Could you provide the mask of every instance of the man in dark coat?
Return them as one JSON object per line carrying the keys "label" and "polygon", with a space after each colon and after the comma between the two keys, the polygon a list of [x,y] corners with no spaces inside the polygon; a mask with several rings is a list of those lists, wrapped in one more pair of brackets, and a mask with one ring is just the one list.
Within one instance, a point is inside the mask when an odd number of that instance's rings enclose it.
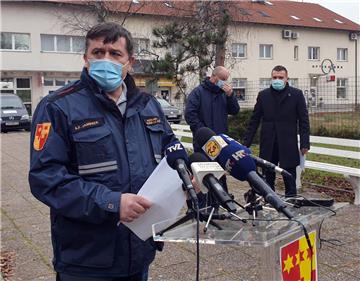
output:
{"label": "man in dark coat", "polygon": [[[260,157],[273,163],[281,167],[291,173],[293,179],[284,178],[285,188],[285,196],[293,196],[297,194],[295,181],[296,177],[296,168],[299,164],[299,151],[297,137],[298,133],[300,136],[300,151],[304,156],[310,148],[309,135],[310,133],[308,113],[304,97],[302,91],[288,85],[288,75],[286,67],[278,65],[272,71],[272,78],[271,87],[259,92],[252,116],[244,138],[244,145],[249,147],[252,143],[255,134],[260,123],[262,122],[260,140]],[[265,173],[266,181],[274,190],[275,172],[267,170]]]}
{"label": "man in dark coat", "polygon": [[[202,83],[191,92],[188,98],[185,111],[185,121],[189,124],[193,135],[200,127],[207,127],[213,130],[217,134],[227,133],[228,129],[228,114],[233,115],[237,114],[240,108],[236,98],[233,93],[231,85],[226,82],[230,75],[229,71],[223,66],[216,66],[214,69],[210,78],[206,78]],[[194,151],[198,153],[201,149],[194,141]],[[225,189],[227,190],[225,176],[221,180]]]}

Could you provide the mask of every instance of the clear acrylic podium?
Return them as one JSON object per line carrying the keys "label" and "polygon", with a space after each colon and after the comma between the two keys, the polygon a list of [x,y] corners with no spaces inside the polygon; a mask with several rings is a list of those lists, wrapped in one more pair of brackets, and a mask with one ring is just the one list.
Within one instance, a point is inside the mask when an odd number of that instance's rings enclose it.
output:
{"label": "clear acrylic podium", "polygon": [[[254,218],[244,210],[237,211],[237,215],[244,219],[248,219],[246,223],[240,220],[231,219],[221,220],[213,220],[222,228],[221,230],[209,224],[207,230],[204,234],[204,228],[206,221],[200,222],[200,234],[199,243],[206,244],[230,244],[254,247],[254,251],[260,251],[259,270],[259,274],[260,280],[267,281],[273,280],[276,281],[283,280],[282,275],[282,263],[280,260],[280,249],[284,246],[304,235],[301,225],[295,221],[290,221],[283,215],[274,210],[260,210],[256,221],[249,220]],[[152,226],[154,241],[171,242],[196,243],[196,220],[194,219],[187,222],[167,231],[161,235],[158,234],[164,229],[182,217],[180,217],[160,222]],[[329,210],[319,207],[302,207],[300,208],[289,208],[294,215],[294,219],[301,222],[306,228],[308,233],[316,231],[316,248],[314,252],[315,258],[317,261],[317,252],[319,240],[318,235],[320,224],[323,219],[329,217],[334,213]],[[348,204],[346,203],[336,203],[330,209],[336,210]]]}

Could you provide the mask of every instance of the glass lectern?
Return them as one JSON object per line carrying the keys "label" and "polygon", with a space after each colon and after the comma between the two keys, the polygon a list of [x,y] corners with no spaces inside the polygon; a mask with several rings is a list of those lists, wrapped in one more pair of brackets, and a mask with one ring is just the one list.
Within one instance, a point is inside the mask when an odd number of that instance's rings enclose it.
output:
{"label": "glass lectern", "polygon": [[[297,270],[304,280],[314,281],[317,280],[316,259],[317,261],[318,232],[322,219],[332,216],[333,212],[326,208],[318,207],[302,207],[300,208],[290,208],[294,216],[294,220],[290,220],[280,213],[274,210],[265,209],[259,212],[257,218],[253,221],[253,216],[249,215],[245,210],[238,211],[236,215],[243,220],[227,215],[223,215],[228,218],[221,220],[214,220],[219,228],[210,224],[206,227],[206,233],[204,229],[207,221],[200,221],[200,236],[199,243],[206,244],[233,244],[254,247],[254,251],[261,251],[259,265],[259,272],[260,280],[266,281],[293,280],[291,276]],[[196,243],[196,220],[193,219],[186,222],[162,233],[161,232],[170,225],[179,220],[181,217],[160,222],[153,225],[153,237],[155,241],[170,242]],[[306,228],[313,238],[312,252],[307,250],[307,246],[302,250],[300,245],[293,254],[286,249],[287,245],[293,246],[295,241],[304,241],[304,234],[302,226],[295,220],[301,222]],[[348,204],[347,203],[336,203],[329,209],[336,210]],[[307,270],[304,263],[307,259],[309,268]],[[208,212],[204,208],[201,212]],[[315,275],[311,279],[309,274]]]}

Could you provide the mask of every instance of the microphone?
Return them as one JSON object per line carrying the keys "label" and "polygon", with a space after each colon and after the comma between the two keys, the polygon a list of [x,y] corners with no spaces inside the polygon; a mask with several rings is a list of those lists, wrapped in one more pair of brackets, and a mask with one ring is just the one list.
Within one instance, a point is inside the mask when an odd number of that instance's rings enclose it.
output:
{"label": "microphone", "polygon": [[198,206],[198,200],[193,186],[189,175],[187,169],[188,156],[182,144],[178,141],[175,141],[167,145],[165,150],[166,160],[168,164],[172,169],[176,170],[183,183],[184,188],[188,193],[195,206]]}
{"label": "microphone", "polygon": [[216,199],[222,207],[223,207],[229,212],[236,213],[237,209],[232,199],[229,194],[225,191],[221,185],[218,180],[224,173],[224,171],[217,162],[209,162],[206,156],[201,153],[197,152],[190,156],[189,161],[193,174],[197,183],[203,187],[204,185],[209,193],[213,194]]}
{"label": "microphone", "polygon": [[[195,135],[195,140],[209,157],[213,157],[216,154],[215,158],[218,163],[235,178],[241,181],[247,180],[255,192],[263,196],[266,202],[273,206],[277,211],[281,212],[290,219],[293,217],[292,213],[286,208],[287,206],[271,188],[256,172],[256,168],[255,161],[248,155],[252,152],[247,148],[229,137],[225,135],[215,136],[214,132],[208,128],[200,128]],[[210,146],[219,148],[218,152],[209,154],[207,148]],[[220,137],[223,142],[217,144],[213,144]],[[226,145],[222,144],[225,142]]]}
{"label": "microphone", "polygon": [[281,174],[283,176],[289,178],[293,178],[291,174],[287,171],[276,165],[266,160],[251,154],[248,155],[252,158],[253,158],[256,163],[256,165],[266,169],[269,169],[275,172],[277,172]]}

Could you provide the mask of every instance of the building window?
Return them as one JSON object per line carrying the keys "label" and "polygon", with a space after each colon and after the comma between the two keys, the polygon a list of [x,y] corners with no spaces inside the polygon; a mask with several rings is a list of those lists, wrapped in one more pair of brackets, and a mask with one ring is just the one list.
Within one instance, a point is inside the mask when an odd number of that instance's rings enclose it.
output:
{"label": "building window", "polygon": [[12,93],[18,95],[23,102],[27,109],[29,114],[31,115],[31,79],[29,78],[1,78],[0,87],[0,93]]}
{"label": "building window", "polygon": [[273,79],[269,78],[260,78],[259,83],[259,89],[262,90],[270,87],[271,83],[271,80]]}
{"label": "building window", "polygon": [[245,58],[246,56],[246,49],[247,45],[242,43],[235,43],[233,44],[232,45],[232,57],[239,58]]}
{"label": "building window", "polygon": [[288,80],[288,84],[293,87],[298,88],[298,79],[296,78],[289,78]]}
{"label": "building window", "polygon": [[299,50],[298,46],[294,46],[294,60],[297,61],[298,59],[298,48]]}
{"label": "building window", "polygon": [[320,47],[308,47],[308,59],[311,60],[319,60],[320,58]]}
{"label": "building window", "polygon": [[30,34],[20,33],[1,32],[1,44],[0,49],[3,50],[8,50],[25,51],[29,51],[30,49]]}
{"label": "building window", "polygon": [[348,49],[346,48],[337,48],[337,61],[347,61],[348,59]]}
{"label": "building window", "polygon": [[41,51],[46,52],[52,52],[75,53],[84,53],[85,49],[85,38],[80,36],[57,35],[55,35],[41,34]]}
{"label": "building window", "polygon": [[134,38],[134,53],[137,55],[146,55],[146,51],[150,50],[149,49],[149,45],[150,41],[149,39],[138,38]]}
{"label": "building window", "polygon": [[259,49],[260,53],[259,55],[261,59],[272,59],[273,47],[273,45],[269,44],[260,44]]}
{"label": "building window", "polygon": [[347,79],[343,78],[337,78],[337,98],[340,99],[345,99],[347,95]]}
{"label": "building window", "polygon": [[44,79],[43,86],[47,86],[51,87],[56,86],[60,87],[72,82],[73,82],[79,79],[75,78],[58,78],[48,77],[44,77]]}
{"label": "building window", "polygon": [[238,101],[245,101],[246,97],[246,85],[247,79],[245,78],[233,78],[232,80],[232,84],[233,92],[236,97]]}

